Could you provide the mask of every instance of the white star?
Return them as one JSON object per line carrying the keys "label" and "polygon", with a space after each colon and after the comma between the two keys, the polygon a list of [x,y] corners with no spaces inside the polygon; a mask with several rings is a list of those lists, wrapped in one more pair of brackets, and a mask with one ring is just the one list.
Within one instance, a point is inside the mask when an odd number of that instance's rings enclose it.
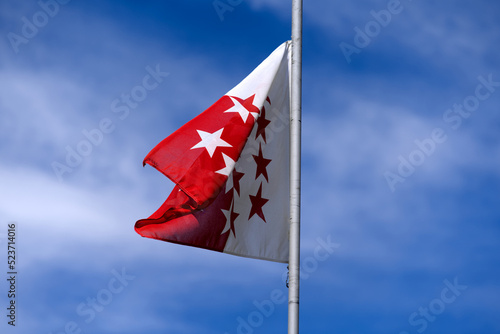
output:
{"label": "white star", "polygon": [[239,101],[234,98],[230,96],[229,96],[235,105],[223,113],[234,112],[235,112],[239,113],[243,121],[246,122],[249,114],[253,114],[251,115],[256,119],[259,113],[251,112],[242,105]]}
{"label": "white star", "polygon": [[226,167],[215,172],[226,176],[229,176],[233,169],[235,164],[235,161],[228,156],[226,154],[222,153],[224,161]]}
{"label": "white star", "polygon": [[212,157],[217,147],[231,147],[233,146],[221,139],[222,132],[224,128],[222,128],[214,133],[204,132],[206,131],[197,130],[199,135],[202,140],[197,144],[190,149],[201,148],[206,148],[211,158]]}

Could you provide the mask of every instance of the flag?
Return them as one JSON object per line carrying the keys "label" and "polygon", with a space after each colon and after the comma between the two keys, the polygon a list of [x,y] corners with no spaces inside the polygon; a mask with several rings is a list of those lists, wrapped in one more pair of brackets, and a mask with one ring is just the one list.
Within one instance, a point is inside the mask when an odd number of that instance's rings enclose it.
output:
{"label": "flag", "polygon": [[154,167],[174,182],[176,186],[161,207],[148,218],[137,221],[135,225],[136,232],[145,237],[247,257],[287,263],[288,258],[289,204],[289,120],[290,108],[289,83],[290,61],[290,42],[285,42],[279,47],[240,83],[206,110],[159,143],[145,158],[144,162]]}

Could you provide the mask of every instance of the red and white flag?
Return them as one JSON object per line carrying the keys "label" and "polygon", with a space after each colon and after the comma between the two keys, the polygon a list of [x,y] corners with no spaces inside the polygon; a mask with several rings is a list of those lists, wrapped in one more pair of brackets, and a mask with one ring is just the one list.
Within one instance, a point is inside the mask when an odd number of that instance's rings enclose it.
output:
{"label": "red and white flag", "polygon": [[148,163],[173,181],[176,185],[163,205],[147,219],[136,221],[135,230],[142,236],[241,256],[288,263],[289,197],[289,124],[290,102],[289,91],[290,43],[286,42],[280,46],[247,77],[210,107],[154,147],[144,160],[144,164]]}

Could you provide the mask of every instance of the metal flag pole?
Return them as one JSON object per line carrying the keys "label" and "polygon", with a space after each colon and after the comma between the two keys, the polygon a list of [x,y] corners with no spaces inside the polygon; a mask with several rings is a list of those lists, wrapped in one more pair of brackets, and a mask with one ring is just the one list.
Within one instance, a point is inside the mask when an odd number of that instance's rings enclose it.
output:
{"label": "metal flag pole", "polygon": [[302,64],[302,0],[292,0],[292,49],[291,72],[291,101],[290,124],[290,224],[289,247],[289,293],[288,316],[288,334],[299,334],[299,292],[300,270],[300,203],[301,149],[301,87],[302,80],[301,76]]}

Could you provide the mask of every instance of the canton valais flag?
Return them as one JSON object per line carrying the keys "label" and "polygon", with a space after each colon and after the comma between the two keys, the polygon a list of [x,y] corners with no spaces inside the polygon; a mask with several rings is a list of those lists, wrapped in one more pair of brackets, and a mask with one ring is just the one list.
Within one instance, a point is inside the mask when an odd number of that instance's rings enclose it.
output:
{"label": "canton valais flag", "polygon": [[150,164],[174,182],[176,186],[161,207],[148,218],[137,221],[135,225],[136,232],[145,237],[247,257],[288,263],[289,199],[289,125],[290,99],[289,95],[290,43],[286,42],[279,47],[240,83],[206,110],[159,143],[144,159],[144,164]]}

